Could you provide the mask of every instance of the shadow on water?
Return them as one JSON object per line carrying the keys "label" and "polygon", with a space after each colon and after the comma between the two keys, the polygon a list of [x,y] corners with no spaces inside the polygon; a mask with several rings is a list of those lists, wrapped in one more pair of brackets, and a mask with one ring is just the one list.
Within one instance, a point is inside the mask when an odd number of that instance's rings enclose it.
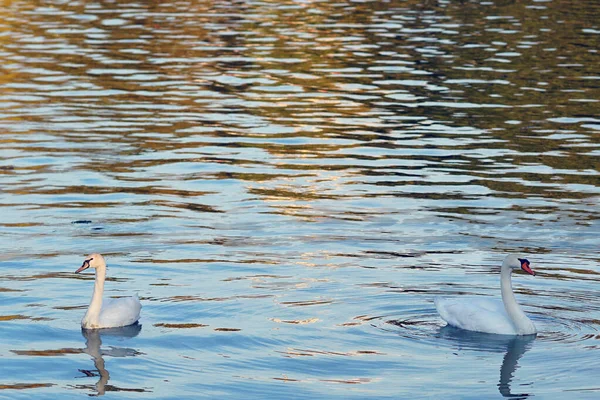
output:
{"label": "shadow on water", "polygon": [[106,391],[146,392],[147,390],[139,388],[123,388],[108,384],[110,377],[109,371],[106,369],[104,357],[134,357],[143,354],[133,348],[117,347],[112,346],[108,349],[102,349],[102,338],[110,337],[130,338],[137,337],[142,327],[139,323],[125,327],[102,329],[82,329],[82,334],[86,340],[86,346],[84,352],[91,356],[94,362],[95,370],[90,370],[78,369],[87,377],[99,377],[98,382],[94,385],[77,385],[76,388],[87,389],[97,392],[91,396],[99,396],[104,395]]}
{"label": "shadow on water", "polygon": [[512,393],[511,388],[511,383],[515,373],[519,366],[519,361],[524,354],[531,348],[537,335],[518,336],[500,335],[466,331],[449,326],[444,326],[438,331],[438,336],[457,346],[460,350],[473,350],[497,353],[504,352],[505,354],[500,369],[500,376],[498,385],[498,389],[501,395],[506,398],[517,399],[525,399],[533,395],[528,393]]}

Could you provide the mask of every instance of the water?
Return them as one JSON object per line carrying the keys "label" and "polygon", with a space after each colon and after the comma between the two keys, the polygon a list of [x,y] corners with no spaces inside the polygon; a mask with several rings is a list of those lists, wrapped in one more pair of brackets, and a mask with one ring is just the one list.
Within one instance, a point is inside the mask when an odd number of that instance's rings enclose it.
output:
{"label": "water", "polygon": [[[156,399],[209,398],[431,398],[464,399],[498,398],[589,399],[599,397],[600,258],[599,254],[600,134],[598,50],[600,8],[595,1],[455,2],[184,2],[7,2],[0,12],[0,58],[3,69],[0,91],[0,398],[70,399],[88,395]],[[498,267],[507,251],[529,258],[538,276],[514,275],[517,297],[540,330],[536,338],[504,338],[445,329],[432,304],[435,295],[499,296]],[[141,327],[82,334],[79,324],[91,295],[93,274],[72,274],[91,251],[104,253],[109,265],[105,296],[120,296],[138,292],[143,304]]]}

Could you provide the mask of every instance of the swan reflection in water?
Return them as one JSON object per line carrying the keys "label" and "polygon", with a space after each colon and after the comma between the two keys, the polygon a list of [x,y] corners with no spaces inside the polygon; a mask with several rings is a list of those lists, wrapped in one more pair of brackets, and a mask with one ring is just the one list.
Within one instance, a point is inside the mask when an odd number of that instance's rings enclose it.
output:
{"label": "swan reflection in water", "polygon": [[111,337],[132,338],[138,335],[142,326],[138,324],[128,326],[116,328],[100,329],[82,329],[82,334],[86,340],[86,345],[84,352],[90,355],[94,362],[96,370],[78,370],[88,377],[100,376],[100,378],[95,385],[82,385],[78,387],[82,388],[91,389],[97,392],[92,396],[99,396],[104,395],[106,391],[123,391],[144,392],[144,389],[126,388],[121,388],[107,384],[111,376],[105,366],[104,356],[115,357],[127,357],[143,354],[134,349],[122,347],[111,347],[107,349],[101,349],[102,337],[113,336]]}
{"label": "swan reflection in water", "polygon": [[498,353],[505,353],[500,370],[500,375],[498,387],[500,394],[504,397],[519,400],[527,399],[531,394],[522,393],[518,394],[511,393],[511,383],[515,372],[519,367],[518,362],[521,357],[531,348],[537,335],[522,335],[518,336],[506,335],[500,335],[468,331],[450,326],[445,326],[439,329],[439,336],[458,346],[462,350],[470,350],[491,352]]}

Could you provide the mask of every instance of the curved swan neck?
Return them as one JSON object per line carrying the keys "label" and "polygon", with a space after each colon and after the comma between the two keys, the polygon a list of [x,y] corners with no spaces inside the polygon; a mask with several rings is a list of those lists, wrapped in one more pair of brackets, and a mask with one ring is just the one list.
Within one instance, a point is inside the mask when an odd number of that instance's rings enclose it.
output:
{"label": "curved swan neck", "polygon": [[96,268],[96,274],[93,295],[86,314],[84,317],[84,327],[93,327],[98,324],[98,319],[102,306],[102,301],[105,278],[106,278],[106,265],[102,265]]}
{"label": "curved swan neck", "polygon": [[522,310],[517,302],[513,292],[511,278],[512,268],[504,263],[501,269],[501,294],[505,309],[514,326],[515,329],[518,334],[531,334],[535,333],[535,328],[529,319]]}

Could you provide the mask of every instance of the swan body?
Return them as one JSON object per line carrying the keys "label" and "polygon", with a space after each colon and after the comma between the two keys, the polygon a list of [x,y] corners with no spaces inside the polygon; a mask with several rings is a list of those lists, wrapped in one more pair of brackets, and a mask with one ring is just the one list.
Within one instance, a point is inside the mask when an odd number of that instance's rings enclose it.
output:
{"label": "swan body", "polygon": [[496,334],[511,335],[531,335],[537,332],[533,323],[525,314],[517,303],[512,289],[511,274],[513,269],[521,269],[530,274],[535,275],[534,271],[530,268],[529,260],[520,259],[513,255],[509,255],[504,259],[501,269],[501,287],[502,301],[480,298],[463,298],[453,299],[435,298],[435,304],[438,312],[443,320],[452,326],[466,330]]}
{"label": "swan body", "polygon": [[509,316],[507,314],[503,302],[498,300],[469,297],[467,298],[451,299],[435,298],[435,305],[442,319],[452,326],[470,331],[492,333],[506,335],[514,335],[518,334]]}
{"label": "swan body", "polygon": [[95,253],[90,255],[84,260],[83,265],[74,273],[78,273],[91,267],[96,269],[96,274],[93,295],[87,311],[81,322],[82,328],[87,329],[114,328],[131,325],[137,322],[140,317],[141,305],[138,296],[102,300],[106,275],[106,264],[102,255]]}

